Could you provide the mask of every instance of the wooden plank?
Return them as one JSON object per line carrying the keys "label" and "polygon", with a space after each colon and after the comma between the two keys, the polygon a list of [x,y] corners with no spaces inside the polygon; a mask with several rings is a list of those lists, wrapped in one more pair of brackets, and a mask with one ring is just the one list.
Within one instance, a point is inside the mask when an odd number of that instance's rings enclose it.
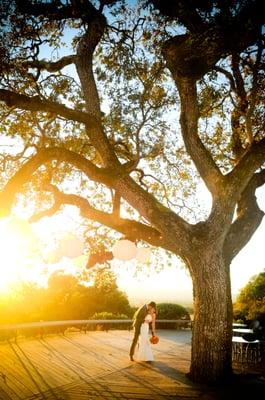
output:
{"label": "wooden plank", "polygon": [[[0,372],[6,377],[6,381],[0,379],[1,397],[9,399],[52,398],[59,398],[64,392],[63,399],[79,396],[87,395],[102,398],[137,398],[143,396],[163,396],[168,393],[167,388],[173,391],[176,386],[171,378],[165,377],[161,380],[160,372],[153,367],[144,363],[133,364],[129,361],[128,352],[132,334],[126,331],[109,331],[109,333],[103,332],[89,332],[85,334],[76,332],[65,335],[48,336],[42,339],[24,339],[14,343],[0,344],[1,367]],[[168,345],[162,344],[159,355],[163,355]]]}
{"label": "wooden plank", "polygon": [[151,363],[139,362],[130,362],[128,353],[133,333],[126,331],[111,331],[107,332],[90,332],[86,334],[77,332],[70,332],[65,335],[53,335],[40,339],[25,339],[10,343],[0,343],[0,400],[33,400],[42,399],[71,400],[96,399],[105,400],[123,399],[136,400],[185,399],[189,400],[202,399],[212,400],[217,398],[215,393],[208,388],[206,393],[204,387],[192,384],[185,375],[189,368],[190,360],[190,345],[191,335],[190,331],[159,332],[160,340],[159,344],[153,347],[155,361]]}

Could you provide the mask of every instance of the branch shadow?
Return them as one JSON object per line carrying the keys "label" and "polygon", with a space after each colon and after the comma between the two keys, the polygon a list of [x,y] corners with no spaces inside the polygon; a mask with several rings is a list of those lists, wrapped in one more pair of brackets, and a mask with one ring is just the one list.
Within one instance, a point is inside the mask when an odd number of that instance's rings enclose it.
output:
{"label": "branch shadow", "polygon": [[[217,385],[210,385],[194,383],[184,372],[172,367],[166,363],[155,361],[153,362],[138,363],[157,372],[166,377],[171,379],[180,387],[185,387],[191,390],[196,397],[204,398],[206,396],[207,400],[226,400],[232,397],[235,399],[246,400],[255,400],[264,398],[265,388],[265,376],[253,373],[235,374],[229,379]],[[175,396],[178,396],[177,392]]]}

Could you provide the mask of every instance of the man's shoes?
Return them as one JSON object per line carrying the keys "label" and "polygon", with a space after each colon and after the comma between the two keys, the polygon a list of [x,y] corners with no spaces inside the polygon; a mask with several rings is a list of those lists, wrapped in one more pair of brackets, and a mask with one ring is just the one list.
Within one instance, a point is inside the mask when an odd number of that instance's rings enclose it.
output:
{"label": "man's shoes", "polygon": [[134,361],[134,359],[132,355],[130,355],[130,360],[133,361]]}

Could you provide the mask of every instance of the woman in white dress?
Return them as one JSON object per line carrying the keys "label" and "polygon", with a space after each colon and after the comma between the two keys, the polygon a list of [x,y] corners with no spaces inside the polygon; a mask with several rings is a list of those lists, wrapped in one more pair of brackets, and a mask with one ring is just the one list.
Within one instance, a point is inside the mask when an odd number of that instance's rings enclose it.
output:
{"label": "woman in white dress", "polygon": [[150,343],[149,330],[149,325],[150,323],[154,324],[155,318],[155,313],[151,313],[153,314],[147,314],[144,321],[141,326],[140,331],[139,341],[139,345],[138,349],[136,353],[136,359],[140,361],[153,361],[154,359]]}

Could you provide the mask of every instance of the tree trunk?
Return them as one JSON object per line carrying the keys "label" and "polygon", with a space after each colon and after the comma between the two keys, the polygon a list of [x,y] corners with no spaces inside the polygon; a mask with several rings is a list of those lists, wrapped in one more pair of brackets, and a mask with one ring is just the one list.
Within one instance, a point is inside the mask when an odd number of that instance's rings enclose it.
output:
{"label": "tree trunk", "polygon": [[191,368],[189,376],[193,381],[203,383],[217,382],[232,375],[232,305],[230,279],[229,268],[226,268],[221,252],[216,253],[216,249],[213,251],[204,246],[193,259],[190,263],[190,267],[192,271],[194,303],[194,319],[192,341]]}

